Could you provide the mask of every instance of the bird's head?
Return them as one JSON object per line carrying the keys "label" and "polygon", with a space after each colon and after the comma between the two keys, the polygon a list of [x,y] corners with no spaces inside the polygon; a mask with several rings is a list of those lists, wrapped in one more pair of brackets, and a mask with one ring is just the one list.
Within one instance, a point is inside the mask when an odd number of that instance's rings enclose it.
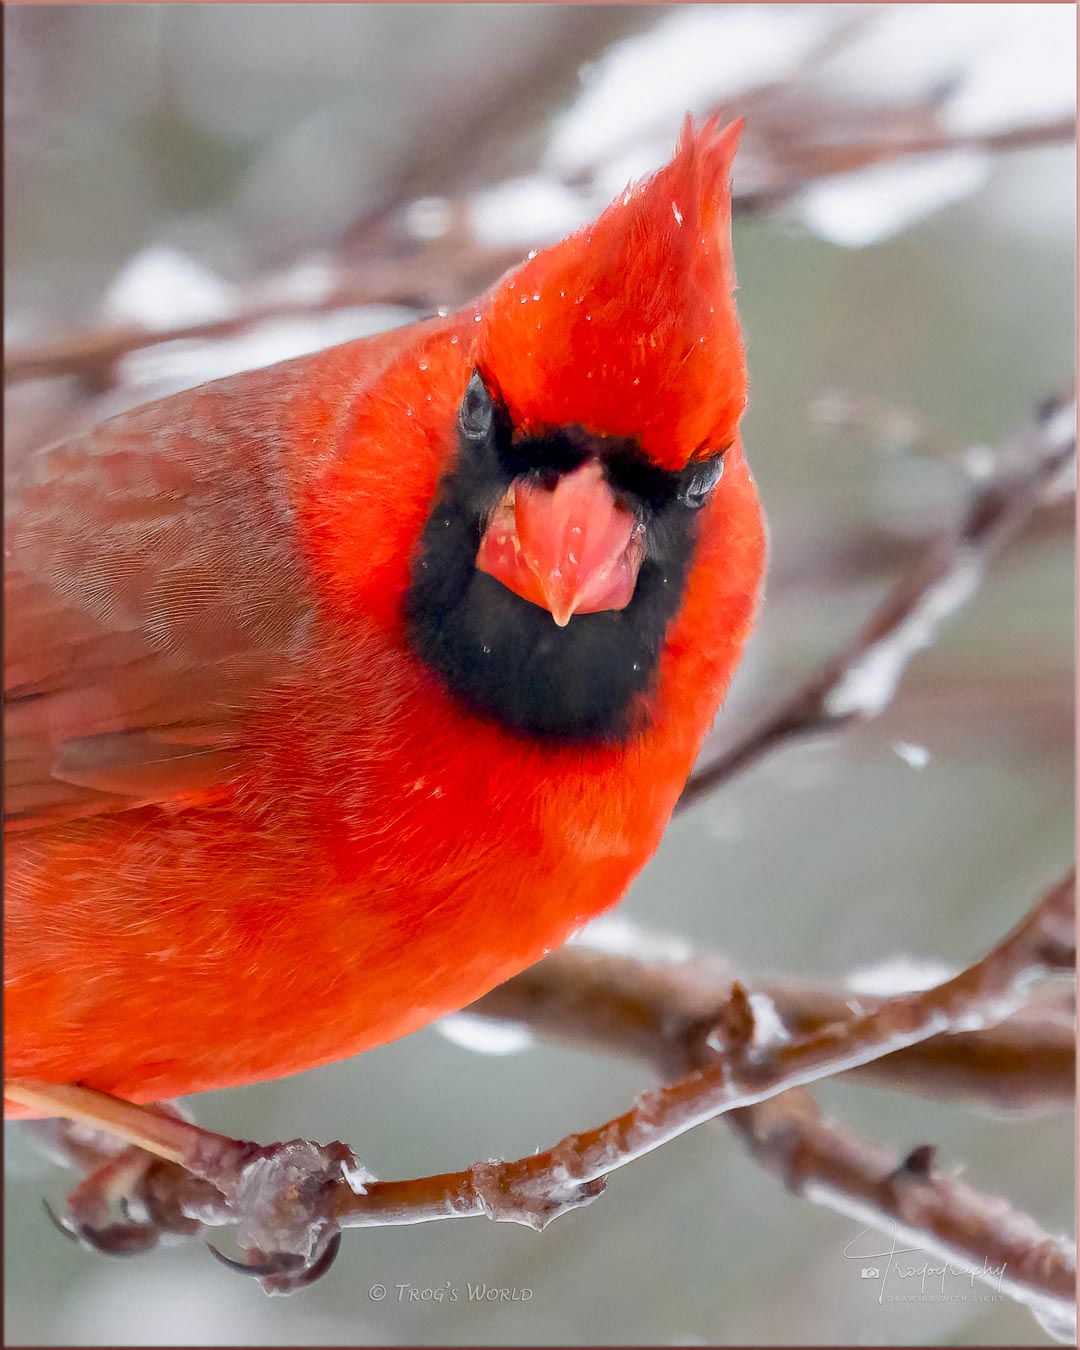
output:
{"label": "bird's head", "polygon": [[474,379],[463,404],[462,421],[467,435],[488,417],[500,417],[521,470],[491,519],[480,554],[480,566],[523,597],[548,608],[561,627],[573,614],[623,608],[631,599],[644,549],[644,525],[632,499],[635,480],[661,482],[664,473],[704,496],[735,433],[746,397],[746,370],[733,297],[735,282],[730,233],[730,169],[743,123],[718,129],[714,120],[697,132],[688,118],[675,157],[653,177],[629,189],[595,223],[535,257],[499,285],[483,315]]}
{"label": "bird's head", "polygon": [[[674,158],[654,176],[630,188],[591,225],[530,259],[479,302],[474,367],[459,408],[457,461],[429,523],[423,567],[439,576],[417,578],[428,619],[442,605],[442,618],[427,626],[439,634],[427,654],[446,672],[451,647],[461,646],[461,667],[450,683],[495,683],[473,673],[473,639],[446,636],[452,627],[503,635],[496,614],[513,626],[515,647],[550,656],[563,675],[561,705],[549,711],[554,732],[587,726],[594,713],[601,733],[611,716],[610,678],[625,644],[631,685],[640,690],[652,675],[667,622],[677,610],[693,547],[696,516],[721,477],[724,452],[735,442],[747,392],[744,353],[735,311],[729,178],[742,122],[719,128],[714,118],[698,130],[688,118]],[[449,580],[451,547],[469,552],[469,579]],[[509,718],[530,731],[543,731],[548,709]],[[453,546],[448,534],[456,520],[470,520],[472,533]],[[603,682],[594,691],[581,670],[593,661]],[[481,656],[492,656],[497,647],[481,641]],[[567,711],[567,691],[582,707]]]}

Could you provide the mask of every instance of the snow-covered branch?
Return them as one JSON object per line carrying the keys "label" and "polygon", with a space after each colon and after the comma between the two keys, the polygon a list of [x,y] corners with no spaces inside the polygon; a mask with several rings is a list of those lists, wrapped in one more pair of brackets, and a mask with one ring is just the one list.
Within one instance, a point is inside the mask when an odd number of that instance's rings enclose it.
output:
{"label": "snow-covered branch", "polygon": [[911,658],[934,642],[941,628],[976,592],[987,564],[1039,510],[1075,489],[1076,412],[1075,392],[1044,400],[1032,421],[995,458],[1006,467],[988,479],[975,483],[958,525],[944,537],[934,540],[915,560],[847,648],[829,660],[754,730],[715,760],[698,768],[689,780],[676,809],[686,809],[785,744],[836,731],[852,723],[877,717],[888,707]]}

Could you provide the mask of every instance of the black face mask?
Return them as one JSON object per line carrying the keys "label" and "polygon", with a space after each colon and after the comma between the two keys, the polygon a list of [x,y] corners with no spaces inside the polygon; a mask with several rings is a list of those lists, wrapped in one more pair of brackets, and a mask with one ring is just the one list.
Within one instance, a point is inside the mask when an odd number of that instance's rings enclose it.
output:
{"label": "black face mask", "polygon": [[[633,440],[598,437],[569,426],[537,439],[515,441],[506,411],[474,371],[459,411],[459,450],[453,467],[442,479],[414,561],[405,609],[413,648],[466,707],[530,738],[563,743],[620,743],[648,727],[644,695],[654,684],[665,633],[680,604],[695,544],[696,511],[706,503],[722,472],[722,457],[694,464],[681,474],[652,466]],[[515,480],[526,477],[548,484],[595,456],[616,496],[645,526],[645,554],[631,601],[624,609],[577,615],[559,629],[547,610],[520,597],[474,565],[489,515]]]}

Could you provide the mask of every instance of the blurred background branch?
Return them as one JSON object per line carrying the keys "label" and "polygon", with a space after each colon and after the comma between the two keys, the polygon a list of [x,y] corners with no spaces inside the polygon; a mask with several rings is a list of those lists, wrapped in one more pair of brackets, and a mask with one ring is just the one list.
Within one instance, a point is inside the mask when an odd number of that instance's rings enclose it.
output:
{"label": "blurred background branch", "polygon": [[[383,304],[433,311],[436,296],[458,306],[520,258],[520,248],[484,245],[469,229],[469,201],[447,196],[439,208],[446,220],[455,222],[451,239],[410,250],[409,257],[327,265],[315,296],[272,297],[291,289],[289,274],[267,278],[232,301],[232,313],[213,320],[152,330],[130,324],[82,332],[45,344],[4,350],[5,384],[64,376],[77,376],[88,393],[98,393],[121,381],[117,363],[129,354],[164,343],[232,338],[271,320],[328,313],[357,306]],[[836,176],[914,156],[968,149],[1000,151],[1071,143],[1076,123],[1067,119],[979,135],[938,132],[916,137],[892,134],[886,125],[874,142],[812,143],[812,124],[797,118],[751,130],[739,167],[763,186],[734,193],[734,212],[742,215],[772,211],[816,179]],[[432,180],[418,167],[404,174],[401,186],[375,219],[382,223],[408,200],[408,184]],[[398,249],[411,243],[399,223]],[[737,115],[737,107],[714,109],[722,117]],[[850,113],[852,128],[861,125],[860,110]],[[347,234],[355,242],[362,228],[356,223]],[[910,120],[906,115],[896,120],[902,134]],[[797,126],[802,138],[792,143],[790,133]],[[777,137],[772,143],[765,139],[771,130]]]}
{"label": "blurred background branch", "polygon": [[898,582],[852,643],[832,659],[751,734],[718,759],[695,769],[676,807],[683,810],[786,742],[838,730],[852,721],[877,717],[888,707],[910,658],[935,641],[942,625],[977,592],[986,563],[1025,526],[1036,512],[1075,494],[1076,413],[1075,392],[1042,400],[1035,418],[995,459],[1006,466],[985,482],[974,485],[958,526],[930,544]]}

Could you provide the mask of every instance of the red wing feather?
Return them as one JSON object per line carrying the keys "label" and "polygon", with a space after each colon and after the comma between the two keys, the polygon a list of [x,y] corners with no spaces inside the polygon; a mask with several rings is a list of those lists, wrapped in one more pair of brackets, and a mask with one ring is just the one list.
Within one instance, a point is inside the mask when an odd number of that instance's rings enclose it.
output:
{"label": "red wing feather", "polygon": [[5,550],[5,819],[7,828],[20,828],[153,803],[202,802],[227,785],[242,746],[244,716],[282,669],[310,621],[312,603],[292,526],[286,478],[284,418],[301,361],[215,383],[118,417],[81,438],[38,453],[8,490]]}

